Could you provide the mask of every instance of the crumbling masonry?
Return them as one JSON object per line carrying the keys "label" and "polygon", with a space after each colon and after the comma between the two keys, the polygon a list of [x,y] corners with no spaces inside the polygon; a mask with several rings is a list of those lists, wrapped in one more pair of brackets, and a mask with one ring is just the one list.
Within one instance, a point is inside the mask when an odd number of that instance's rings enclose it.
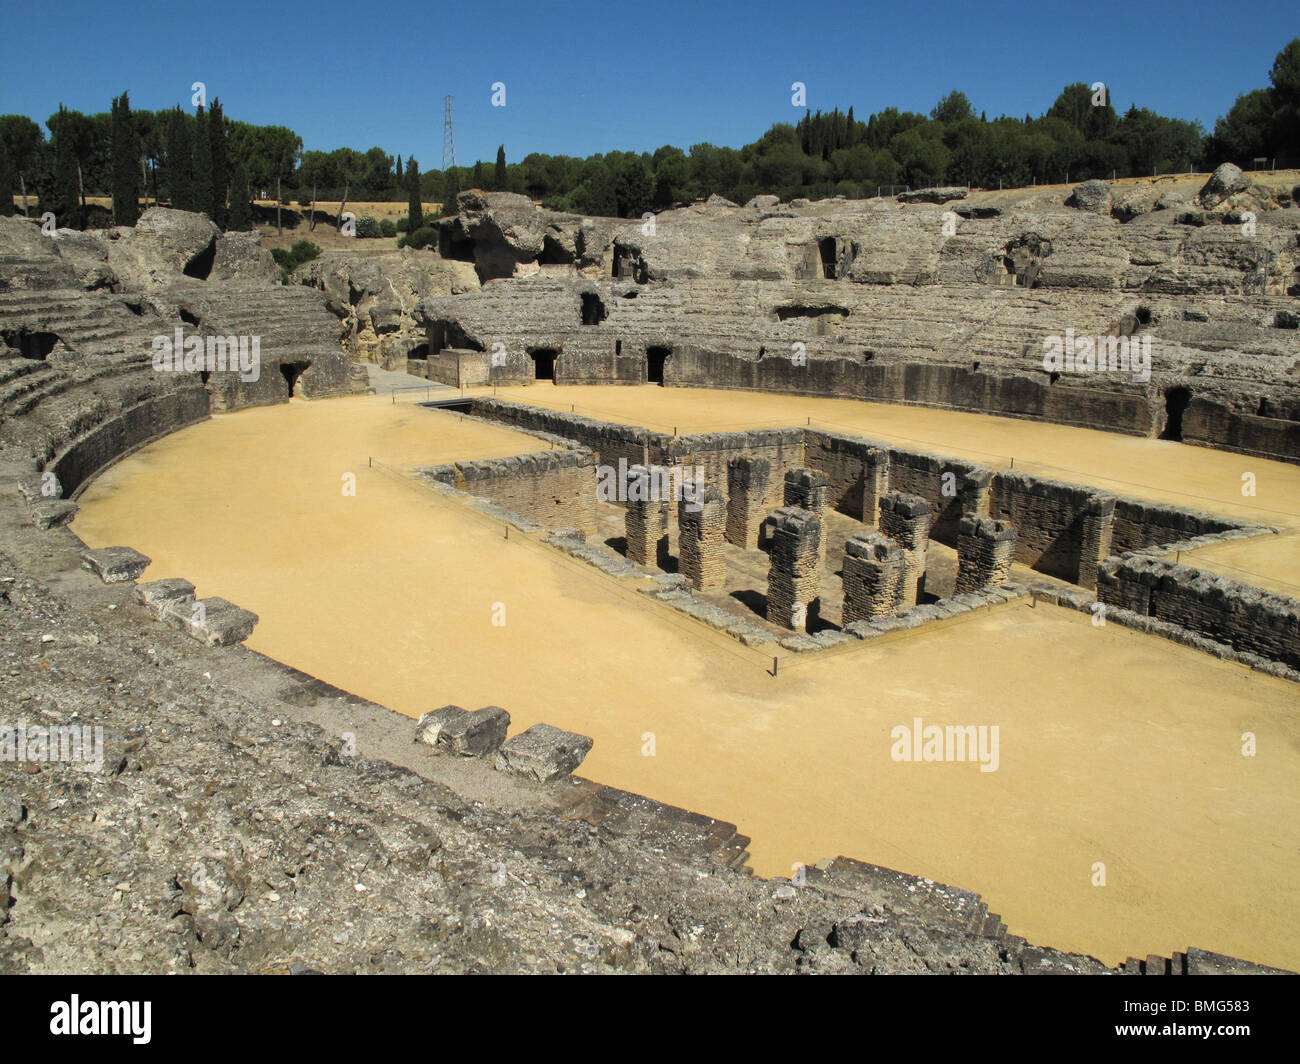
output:
{"label": "crumbling masonry", "polygon": [[822,527],[817,515],[796,507],[785,507],[773,513],[767,597],[767,618],[770,622],[797,631],[805,631],[809,617],[816,615],[820,588],[820,558]]}
{"label": "crumbling masonry", "polygon": [[626,514],[625,518],[627,557],[638,564],[653,567],[658,565],[661,552],[667,550],[669,502],[664,492],[657,490],[657,482],[666,478],[656,477],[652,467],[637,465],[628,470]]}
{"label": "crumbling masonry", "polygon": [[897,614],[905,567],[903,551],[894,540],[880,533],[861,533],[846,541],[842,568],[843,600],[842,625]]}
{"label": "crumbling masonry", "polygon": [[732,459],[728,466],[728,483],[726,540],[744,549],[754,550],[758,545],[760,528],[766,515],[765,501],[771,476],[771,463],[766,459],[746,457]]}
{"label": "crumbling masonry", "polygon": [[958,531],[958,571],[955,588],[957,594],[982,591],[988,588],[1001,586],[1009,580],[1015,552],[1016,530],[1010,522],[972,515],[968,515],[960,521]]}
{"label": "crumbling masonry", "polygon": [[679,572],[695,590],[706,590],[724,587],[726,575],[725,542],[727,510],[726,503],[716,486],[710,485],[704,489],[702,500],[692,504],[685,496],[679,501],[678,519],[679,537]]}
{"label": "crumbling masonry", "polygon": [[931,505],[919,496],[890,490],[880,501],[880,532],[896,541],[902,549],[904,561],[904,573],[900,599],[900,608],[906,610],[916,605],[923,588],[931,518]]}

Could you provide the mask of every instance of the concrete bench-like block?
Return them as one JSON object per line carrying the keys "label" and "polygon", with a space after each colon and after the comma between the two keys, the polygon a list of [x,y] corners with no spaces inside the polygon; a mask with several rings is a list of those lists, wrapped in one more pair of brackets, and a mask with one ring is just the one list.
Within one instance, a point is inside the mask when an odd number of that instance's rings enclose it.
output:
{"label": "concrete bench-like block", "polygon": [[534,726],[504,743],[496,755],[495,768],[543,783],[572,773],[582,762],[594,744],[591,738],[542,723]]}
{"label": "concrete bench-like block", "polygon": [[505,741],[510,720],[509,713],[501,707],[491,706],[470,712],[458,706],[450,705],[422,715],[417,726],[416,739],[432,746],[436,752],[447,752],[466,757],[484,757],[496,752]]}
{"label": "concrete bench-like block", "polygon": [[192,634],[208,646],[223,646],[241,643],[250,637],[259,619],[257,615],[222,598],[213,597],[197,601],[194,605],[204,607],[194,615],[192,623]]}
{"label": "concrete bench-like block", "polygon": [[178,598],[160,605],[159,619],[173,627],[188,634],[209,646],[223,646],[241,643],[251,635],[259,619],[256,615],[218,596],[199,600]]}
{"label": "concrete bench-like block", "polygon": [[76,503],[68,500],[50,498],[30,502],[29,512],[36,527],[42,530],[63,526],[69,523],[80,509]]}
{"label": "concrete bench-like block", "polygon": [[135,597],[155,619],[161,619],[163,612],[170,606],[185,607],[187,613],[189,605],[195,600],[195,586],[188,581],[180,578],[169,578],[138,585],[133,592]]}
{"label": "concrete bench-like block", "polygon": [[114,583],[132,581],[139,577],[151,563],[150,558],[128,547],[107,547],[82,552],[81,559],[84,568],[94,573],[105,583]]}

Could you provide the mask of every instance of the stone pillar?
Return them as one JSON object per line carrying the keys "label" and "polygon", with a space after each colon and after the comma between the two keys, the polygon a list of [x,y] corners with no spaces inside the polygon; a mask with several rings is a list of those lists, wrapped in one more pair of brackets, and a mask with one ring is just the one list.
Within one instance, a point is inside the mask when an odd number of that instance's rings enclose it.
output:
{"label": "stone pillar", "polygon": [[993,476],[992,470],[982,467],[975,467],[962,473],[959,478],[958,493],[962,515],[988,516],[990,511],[990,488]]}
{"label": "stone pillar", "polygon": [[932,516],[930,504],[922,497],[891,490],[880,501],[880,531],[895,540],[902,549],[904,557],[904,573],[899,608],[905,610],[916,605],[923,587],[930,526]]}
{"label": "stone pillar", "polygon": [[894,615],[898,609],[905,566],[903,552],[897,542],[885,535],[873,532],[857,534],[846,542],[842,570],[843,596],[842,626],[878,617]]}
{"label": "stone pillar", "polygon": [[829,498],[829,479],[825,473],[809,468],[795,468],[785,473],[783,487],[783,507],[801,507],[814,514],[823,528],[820,540],[819,562],[824,562],[827,547],[826,520]]}
{"label": "stone pillar", "polygon": [[653,567],[658,565],[661,544],[667,550],[669,501],[664,492],[659,490],[661,478],[654,475],[651,467],[637,465],[629,468],[628,473],[625,519],[627,554],[628,559],[642,565]]}
{"label": "stone pillar", "polygon": [[757,548],[759,529],[766,514],[765,502],[771,477],[771,464],[765,458],[739,457],[728,463],[728,488],[726,534],[727,541],[749,550]]}
{"label": "stone pillar", "polygon": [[1082,524],[1078,584],[1087,589],[1095,589],[1097,584],[1097,571],[1100,565],[1110,555],[1116,502],[1115,496],[1097,494],[1089,498],[1082,517]]}
{"label": "stone pillar", "polygon": [[726,578],[725,541],[727,510],[725,501],[717,488],[710,484],[703,489],[703,498],[692,503],[684,496],[678,503],[678,528],[679,572],[693,588],[701,591],[724,587]]}
{"label": "stone pillar", "polygon": [[771,622],[796,631],[806,631],[808,615],[814,615],[820,592],[820,572],[819,557],[822,532],[820,520],[813,514],[797,507],[786,507],[775,512],[771,544],[767,594],[767,619]]}
{"label": "stone pillar", "polygon": [[863,479],[861,509],[861,520],[871,529],[879,529],[880,499],[889,491],[890,477],[890,457],[888,451],[880,448],[870,448],[867,453],[863,466]]}
{"label": "stone pillar", "polygon": [[1011,522],[973,515],[963,516],[958,527],[958,570],[955,589],[956,594],[981,591],[991,587],[999,587],[1009,580],[1015,552],[1016,531]]}

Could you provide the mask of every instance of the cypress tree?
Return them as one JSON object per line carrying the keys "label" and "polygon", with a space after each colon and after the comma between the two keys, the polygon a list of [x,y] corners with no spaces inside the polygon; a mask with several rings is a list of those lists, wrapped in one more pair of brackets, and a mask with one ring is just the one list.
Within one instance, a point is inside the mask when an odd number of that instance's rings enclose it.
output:
{"label": "cypress tree", "polygon": [[230,184],[230,170],[226,129],[223,111],[219,99],[213,98],[209,115],[209,124],[211,143],[213,195],[210,217],[218,227],[224,229],[228,222],[226,203]]}
{"label": "cypress tree", "polygon": [[193,210],[211,215],[214,200],[212,146],[210,126],[205,110],[200,106],[196,112],[194,134],[195,146],[194,155]]}
{"label": "cypress tree", "polygon": [[167,176],[170,204],[175,209],[190,211],[194,209],[192,142],[188,116],[177,106],[169,115],[167,135]]}
{"label": "cypress tree", "polygon": [[408,203],[408,232],[413,233],[423,226],[423,217],[419,166],[416,158],[412,157],[407,161],[406,180],[409,194]]}
{"label": "cypress tree", "polygon": [[55,154],[53,200],[51,205],[55,218],[57,227],[80,228],[80,212],[78,202],[78,166],[72,137],[66,121],[67,111],[60,103],[58,128],[55,134]]}
{"label": "cypress tree", "polygon": [[458,210],[457,199],[460,189],[459,178],[455,167],[449,167],[445,173],[444,186],[444,197],[440,215],[446,217],[454,216]]}
{"label": "cypress tree", "polygon": [[139,141],[131,114],[128,94],[124,92],[121,97],[114,99],[112,103],[112,127],[111,160],[113,217],[117,226],[134,226],[139,216],[139,192],[140,174],[137,168],[140,155]]}
{"label": "cypress tree", "polygon": [[231,183],[230,195],[229,226],[231,230],[242,232],[250,230],[253,225],[253,214],[247,173],[242,163],[237,163],[234,168]]}
{"label": "cypress tree", "polygon": [[500,145],[498,149],[495,166],[494,185],[494,189],[498,191],[505,191],[507,187],[506,157],[504,150],[504,145]]}
{"label": "cypress tree", "polygon": [[482,189],[484,186],[484,178],[483,167],[481,161],[476,161],[473,171],[472,188]]}
{"label": "cypress tree", "polygon": [[399,153],[396,159],[395,173],[397,186],[402,187],[404,183],[403,165],[402,158]]}
{"label": "cypress tree", "polygon": [[16,183],[16,171],[13,166],[4,138],[0,136],[0,216],[8,216],[17,213],[17,208],[14,203],[13,194]]}

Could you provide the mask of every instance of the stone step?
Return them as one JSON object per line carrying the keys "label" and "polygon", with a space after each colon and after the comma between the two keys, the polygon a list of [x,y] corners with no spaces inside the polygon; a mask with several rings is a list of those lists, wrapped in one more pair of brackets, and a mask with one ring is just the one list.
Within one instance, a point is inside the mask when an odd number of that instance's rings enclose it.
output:
{"label": "stone step", "polygon": [[0,413],[7,417],[18,417],[26,414],[46,400],[67,391],[75,386],[76,382],[68,378],[57,378],[44,383],[39,387],[28,392],[16,401],[0,398]]}
{"label": "stone step", "polygon": [[0,385],[32,374],[47,375],[55,372],[45,361],[18,357],[0,359]]}
{"label": "stone step", "polygon": [[[905,912],[922,917],[930,924],[962,933],[980,933],[987,927],[997,931],[1000,921],[990,925],[987,908],[975,893],[844,857],[838,857],[822,868],[807,868],[805,875],[806,884],[822,891],[857,901],[864,908],[875,903],[898,912]],[[978,917],[981,932],[973,932]]]}

